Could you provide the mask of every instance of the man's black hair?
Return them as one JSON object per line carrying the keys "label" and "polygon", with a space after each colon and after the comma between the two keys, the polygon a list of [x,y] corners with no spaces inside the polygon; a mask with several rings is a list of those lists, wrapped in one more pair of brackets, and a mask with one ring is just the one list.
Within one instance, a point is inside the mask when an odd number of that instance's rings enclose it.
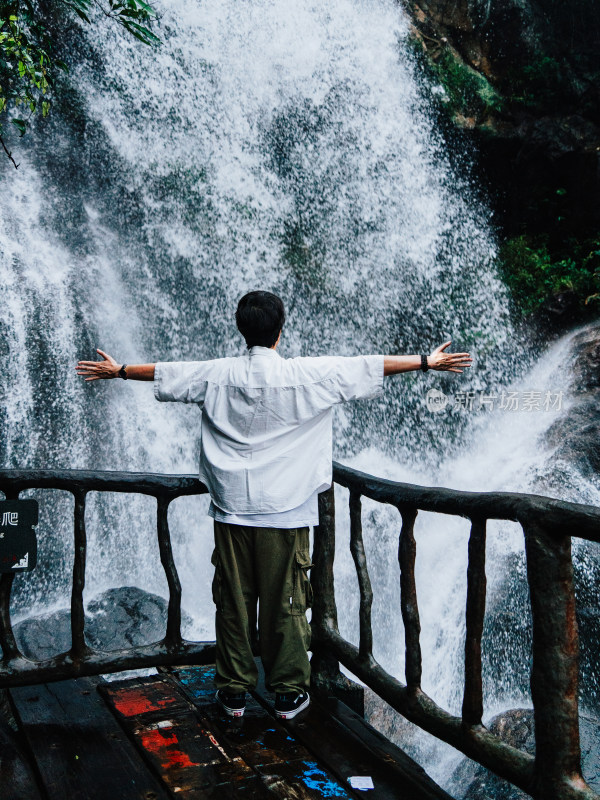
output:
{"label": "man's black hair", "polygon": [[236,313],[236,322],[238,329],[245,339],[248,350],[254,346],[272,347],[278,339],[285,320],[285,314],[283,302],[277,295],[266,291],[252,291],[243,296],[239,301]]}

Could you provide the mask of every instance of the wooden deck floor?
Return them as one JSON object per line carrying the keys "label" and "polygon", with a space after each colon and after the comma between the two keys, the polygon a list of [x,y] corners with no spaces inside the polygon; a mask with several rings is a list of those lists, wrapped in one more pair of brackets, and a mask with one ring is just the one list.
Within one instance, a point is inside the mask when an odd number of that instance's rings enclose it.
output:
{"label": "wooden deck floor", "polygon": [[[108,682],[100,678],[82,678],[8,690],[9,700],[18,730],[0,726],[0,800],[191,800],[220,799],[259,800],[320,800],[324,798],[386,800],[451,800],[414,762],[339,701],[312,702],[309,709],[286,723],[276,719],[272,711],[273,698],[261,689],[249,700],[244,718],[235,720],[223,714],[214,702],[213,667],[180,667],[155,675]],[[364,792],[351,788],[348,778],[353,775],[372,776],[375,789]]]}

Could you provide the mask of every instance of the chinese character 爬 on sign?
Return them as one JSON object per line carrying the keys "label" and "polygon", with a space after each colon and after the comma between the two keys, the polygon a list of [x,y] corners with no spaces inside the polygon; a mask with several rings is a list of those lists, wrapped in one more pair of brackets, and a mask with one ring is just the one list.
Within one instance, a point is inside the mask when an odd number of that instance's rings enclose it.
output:
{"label": "chinese character \u722c on sign", "polygon": [[35,567],[37,558],[37,543],[35,530],[38,520],[38,504],[36,500],[30,499],[0,501],[0,573],[30,571]]}

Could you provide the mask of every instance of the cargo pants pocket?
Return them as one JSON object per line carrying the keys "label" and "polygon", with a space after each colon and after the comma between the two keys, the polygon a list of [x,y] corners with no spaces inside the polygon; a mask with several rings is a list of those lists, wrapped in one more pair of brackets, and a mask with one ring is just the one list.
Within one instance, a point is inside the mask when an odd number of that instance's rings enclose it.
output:
{"label": "cargo pants pocket", "polygon": [[217,610],[222,612],[222,595],[223,593],[222,588],[223,582],[222,571],[222,567],[219,556],[215,547],[211,557],[211,563],[215,568],[212,584],[212,596]]}
{"label": "cargo pants pocket", "polygon": [[295,554],[292,577],[293,588],[291,610],[291,614],[296,615],[304,615],[307,609],[312,608],[313,596],[312,586],[308,575],[308,571],[313,565],[308,554],[302,551],[297,551]]}

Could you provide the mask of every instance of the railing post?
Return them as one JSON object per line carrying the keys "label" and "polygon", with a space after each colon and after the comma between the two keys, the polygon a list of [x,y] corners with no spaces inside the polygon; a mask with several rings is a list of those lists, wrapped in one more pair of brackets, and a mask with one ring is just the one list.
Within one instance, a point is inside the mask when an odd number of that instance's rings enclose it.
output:
{"label": "railing post", "polygon": [[582,786],[578,712],[578,658],[579,652],[570,537],[546,527],[538,519],[530,518],[523,522],[531,603],[533,636],[533,660],[531,676],[531,688],[534,711],[536,748],[534,797],[546,800],[560,800],[569,796],[569,789]]}
{"label": "railing post", "polygon": [[422,668],[420,642],[420,622],[415,575],[416,545],[414,534],[414,525],[418,511],[415,507],[406,508],[398,506],[402,519],[402,525],[399,540],[398,560],[400,568],[401,610],[405,631],[405,672],[407,689],[412,693],[417,692],[421,687]]}
{"label": "railing post", "polygon": [[311,662],[311,681],[318,688],[328,688],[331,683],[335,682],[340,674],[338,661],[332,656],[318,649],[319,632],[324,629],[331,628],[338,631],[337,612],[335,601],[333,568],[335,552],[335,509],[334,490],[333,485],[330,489],[320,494],[318,499],[319,525],[314,528],[313,565],[310,578],[313,591],[313,602],[311,619],[312,643],[317,646],[313,651]]}
{"label": "railing post", "polygon": [[173,556],[168,521],[168,509],[170,500],[161,494],[157,499],[157,531],[160,556],[167,580],[169,591],[169,596],[166,635],[164,640],[166,645],[171,648],[177,648],[182,644],[181,629],[181,586]]}
{"label": "railing post", "polygon": [[486,576],[485,569],[486,547],[486,520],[482,518],[474,518],[472,522],[468,550],[466,621],[465,654],[465,673],[462,718],[464,723],[471,726],[481,725],[483,712],[481,645],[485,613],[486,595]]}
{"label": "railing post", "polygon": [[341,673],[339,669],[339,662],[333,655],[320,645],[319,632],[328,629],[338,632],[338,624],[334,585],[335,529],[335,506],[334,489],[333,484],[329,489],[319,495],[319,525],[314,528],[314,543],[312,560],[311,581],[313,592],[313,601],[311,621],[312,639],[311,684],[315,692],[323,696],[332,695],[339,697],[362,716],[364,712],[364,690]]}
{"label": "railing post", "polygon": [[71,599],[71,626],[72,644],[70,654],[74,661],[78,661],[86,652],[87,648],[84,633],[85,617],[83,599],[83,591],[85,583],[86,549],[85,505],[87,490],[83,489],[78,489],[73,492],[75,501],[74,514],[74,554],[73,577]]}
{"label": "railing post", "polygon": [[361,497],[359,493],[351,490],[349,503],[350,519],[350,547],[356,570],[359,585],[360,601],[359,621],[360,627],[360,644],[359,648],[360,656],[367,661],[373,661],[373,639],[371,619],[371,612],[373,597],[372,587],[369,575],[362,533],[361,506]]}

